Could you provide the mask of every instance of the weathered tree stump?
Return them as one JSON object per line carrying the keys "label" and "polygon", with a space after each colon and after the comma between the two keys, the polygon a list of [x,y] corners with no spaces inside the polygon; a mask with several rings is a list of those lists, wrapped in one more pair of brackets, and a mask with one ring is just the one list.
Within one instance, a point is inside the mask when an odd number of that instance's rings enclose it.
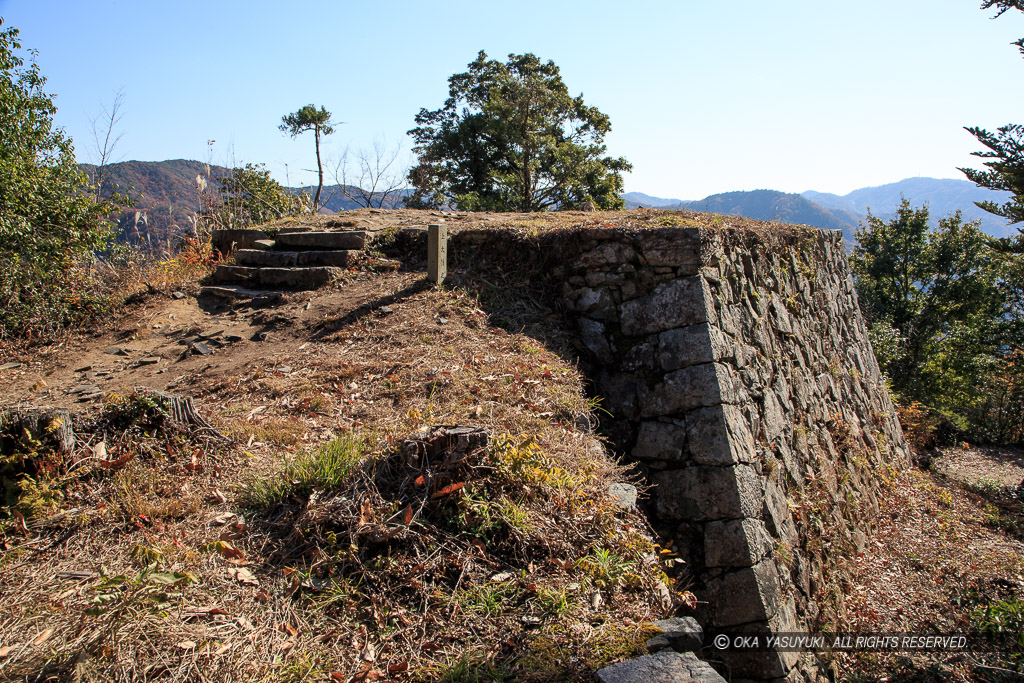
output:
{"label": "weathered tree stump", "polygon": [[194,405],[191,397],[177,395],[146,387],[135,387],[136,394],[149,396],[166,412],[172,423],[188,428],[215,439],[227,442],[230,438],[221,433],[199,414]]}
{"label": "weathered tree stump", "polygon": [[62,454],[70,453],[74,447],[75,439],[70,411],[62,408],[46,407],[16,407],[12,408],[0,408],[0,454],[9,455],[17,451],[33,451],[40,447]]}
{"label": "weathered tree stump", "polygon": [[467,426],[440,425],[431,427],[411,435],[402,442],[402,451],[409,466],[421,466],[426,462],[433,463],[435,467],[449,466],[461,461],[468,455],[486,448],[489,443],[489,433],[481,427]]}

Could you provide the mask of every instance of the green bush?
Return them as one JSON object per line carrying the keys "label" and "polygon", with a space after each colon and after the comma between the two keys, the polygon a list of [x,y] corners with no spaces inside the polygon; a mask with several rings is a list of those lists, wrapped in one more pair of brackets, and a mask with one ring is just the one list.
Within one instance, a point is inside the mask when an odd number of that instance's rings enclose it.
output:
{"label": "green bush", "polygon": [[51,96],[42,91],[46,81],[35,62],[28,65],[15,52],[21,49],[16,28],[0,31],[0,300],[5,301],[0,313],[0,340],[10,336],[45,336],[102,311],[106,298],[98,293],[96,272],[89,265],[94,253],[109,243],[112,229],[107,217],[121,205],[119,197],[97,202],[87,186],[87,178],[77,167],[71,140],[52,123],[56,109]]}

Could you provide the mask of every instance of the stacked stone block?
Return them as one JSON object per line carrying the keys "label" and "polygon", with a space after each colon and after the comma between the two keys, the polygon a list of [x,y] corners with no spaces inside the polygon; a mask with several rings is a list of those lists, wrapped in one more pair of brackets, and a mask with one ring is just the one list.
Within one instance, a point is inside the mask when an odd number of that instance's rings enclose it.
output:
{"label": "stacked stone block", "polygon": [[[676,539],[699,596],[709,604],[699,617],[710,630],[793,632],[816,626],[830,567],[840,555],[853,555],[877,509],[876,492],[891,468],[904,468],[910,457],[874,357],[859,309],[840,233],[792,226],[772,226],[766,233],[681,227],[636,229],[600,228],[538,238],[530,248],[561,263],[550,274],[572,319],[605,406],[631,426],[627,453],[643,466],[651,486],[652,523],[666,535]],[[724,657],[734,678],[799,678],[804,667],[795,654],[768,652]],[[465,231],[454,240],[480,248],[493,238],[483,231]],[[818,538],[820,526],[827,527],[827,539]]]}

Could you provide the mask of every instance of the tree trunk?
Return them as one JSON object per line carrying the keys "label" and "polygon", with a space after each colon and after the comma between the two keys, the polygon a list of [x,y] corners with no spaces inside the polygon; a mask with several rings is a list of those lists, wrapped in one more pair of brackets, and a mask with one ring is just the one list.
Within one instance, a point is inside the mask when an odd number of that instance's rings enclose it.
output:
{"label": "tree trunk", "polygon": [[32,446],[29,440],[41,443],[45,447],[50,448],[59,453],[66,454],[72,452],[75,442],[70,410],[59,408],[39,407],[41,408],[8,408],[0,410],[0,452],[8,455],[17,450],[26,448],[31,450]]}
{"label": "tree trunk", "polygon": [[318,170],[318,177],[319,181],[314,200],[314,205],[313,209],[315,214],[317,213],[320,207],[320,198],[323,185],[323,172],[319,145],[320,139],[320,129],[319,126],[315,129],[315,138],[316,154]]}

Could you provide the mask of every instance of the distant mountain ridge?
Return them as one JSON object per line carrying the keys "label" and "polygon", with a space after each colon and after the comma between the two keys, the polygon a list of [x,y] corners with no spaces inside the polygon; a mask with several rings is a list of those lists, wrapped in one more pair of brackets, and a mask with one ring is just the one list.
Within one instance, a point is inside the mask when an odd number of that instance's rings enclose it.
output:
{"label": "distant mountain ridge", "polygon": [[626,202],[628,209],[637,208],[641,206],[649,208],[666,208],[678,206],[684,200],[674,199],[668,199],[655,197],[639,192],[629,192],[621,195]]}
{"label": "distant mountain ridge", "polygon": [[1016,233],[1016,228],[1007,224],[1004,220],[977,207],[975,202],[981,201],[1006,202],[1011,194],[981,188],[967,180],[916,177],[874,187],[860,188],[842,196],[811,191],[801,193],[806,199],[829,209],[839,209],[866,217],[869,209],[873,215],[883,218],[891,218],[904,196],[915,206],[928,205],[933,220],[946,217],[959,210],[967,221],[980,220],[983,232],[996,237],[1004,237]]}
{"label": "distant mountain ridge", "polygon": [[[155,162],[131,161],[109,164],[103,168],[103,194],[108,197],[114,190],[132,199],[133,207],[122,212],[119,218],[118,234],[121,241],[132,243],[146,242],[161,249],[168,249],[192,229],[193,221],[199,210],[200,200],[199,178],[206,182],[210,192],[216,193],[217,181],[229,172],[228,168],[192,160],[179,159]],[[331,213],[359,208],[359,204],[348,197],[341,185],[325,185],[322,192],[323,206],[320,212]],[[91,164],[79,164],[80,168],[95,182],[98,167]],[[287,188],[292,194],[306,191],[311,197],[315,191],[315,186]],[[396,193],[394,200],[389,197],[383,208],[393,208],[405,195]],[[355,188],[349,188],[352,195]]]}
{"label": "distant mountain ridge", "polygon": [[685,202],[674,208],[741,216],[762,220],[808,225],[826,229],[841,230],[846,241],[852,244],[860,218],[852,213],[841,209],[829,210],[797,194],[790,194],[772,190],[755,190],[756,191],[722,193],[710,196],[702,200]]}
{"label": "distant mountain ridge", "polygon": [[[933,222],[959,209],[967,220],[980,220],[984,232],[999,237],[1015,234],[1017,228],[975,206],[974,201],[1005,202],[1009,194],[979,188],[966,180],[922,178],[909,178],[898,182],[855,190],[845,195],[809,191],[798,194],[769,190],[726,192],[693,201],[657,197],[638,192],[624,193],[627,208],[686,209],[808,225],[821,228],[842,230],[847,243],[852,245],[858,225],[866,219],[867,211],[884,219],[891,218],[903,195],[916,207],[928,202]],[[192,160],[179,159],[156,162],[130,161],[108,165],[104,170],[106,192],[115,189],[132,197],[136,205],[121,214],[119,229],[123,241],[136,242],[145,241],[162,246],[171,244],[189,231],[199,207],[198,175],[213,183],[230,169]],[[327,185],[323,189],[324,206],[320,211],[330,213],[358,208],[339,185]],[[390,197],[384,208],[396,207],[408,192]],[[81,168],[91,176],[97,171],[95,166],[82,163]],[[288,188],[293,192],[307,191],[311,196],[316,188]]]}
{"label": "distant mountain ridge", "polygon": [[639,193],[625,193],[627,208],[643,207],[705,211],[758,219],[798,223],[829,229],[842,229],[847,242],[852,244],[858,227],[866,218],[868,213],[883,219],[891,219],[904,196],[915,206],[928,205],[933,224],[959,210],[967,221],[981,221],[981,229],[989,235],[1000,237],[1016,234],[1017,228],[977,207],[975,201],[1005,202],[1010,194],[981,188],[966,180],[916,177],[874,187],[861,188],[844,195],[807,191],[797,195],[771,190],[739,191],[712,195],[701,200],[676,202]]}

